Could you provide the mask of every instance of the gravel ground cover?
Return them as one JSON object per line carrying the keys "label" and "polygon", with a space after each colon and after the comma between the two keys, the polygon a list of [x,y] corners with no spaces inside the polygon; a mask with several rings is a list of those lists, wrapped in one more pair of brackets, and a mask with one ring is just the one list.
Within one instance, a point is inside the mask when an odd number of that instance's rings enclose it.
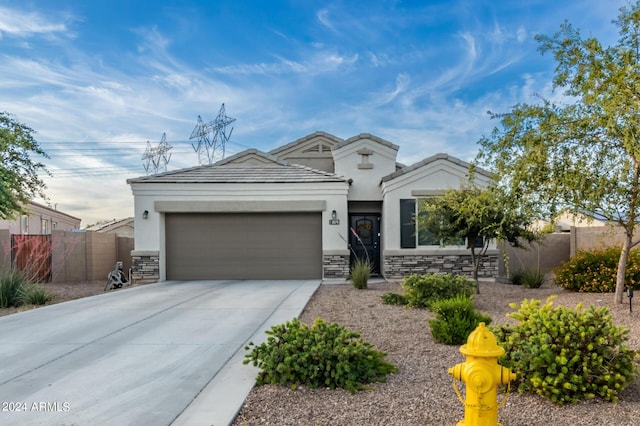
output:
{"label": "gravel ground cover", "polygon": [[[47,283],[41,284],[54,298],[47,304],[53,304],[104,293],[104,289],[106,284],[106,279],[104,280],[99,280],[75,282],[65,282]],[[38,306],[27,305],[25,306],[6,308],[0,309],[0,316],[8,315],[14,313],[32,309],[37,309]],[[117,288],[110,291],[119,291]],[[136,286],[145,284],[136,284]]]}
{"label": "gravel ground cover", "polygon": [[[427,321],[434,315],[426,311],[382,304],[381,297],[386,292],[402,292],[399,282],[371,284],[368,289],[358,290],[349,284],[321,285],[300,317],[301,321],[311,324],[317,316],[328,322],[335,322],[361,333],[363,339],[388,354],[387,359],[399,367],[399,373],[389,376],[387,383],[373,384],[373,390],[360,392],[353,395],[344,390],[310,389],[303,386],[294,391],[286,387],[271,385],[256,387],[250,393],[234,422],[233,426],[250,425],[453,425],[464,418],[464,409],[453,388],[453,378],[447,374],[447,369],[465,360],[458,347],[439,344],[432,339]],[[619,403],[613,404],[596,399],[573,406],[559,407],[537,396],[522,395],[512,392],[499,412],[499,421],[506,426],[565,425],[640,425],[640,378],[620,394]],[[551,294],[559,295],[554,304],[573,308],[581,301],[586,308],[590,305],[609,307],[615,323],[630,329],[629,347],[638,349],[640,342],[640,330],[638,325],[640,305],[634,307],[634,312],[630,313],[628,304],[614,304],[612,294],[596,294],[576,293],[546,284],[541,289],[529,289],[508,284],[484,283],[481,287],[481,294],[474,296],[476,308],[491,315],[494,324],[513,322],[504,315],[512,311],[510,303],[535,298],[543,301]]]}

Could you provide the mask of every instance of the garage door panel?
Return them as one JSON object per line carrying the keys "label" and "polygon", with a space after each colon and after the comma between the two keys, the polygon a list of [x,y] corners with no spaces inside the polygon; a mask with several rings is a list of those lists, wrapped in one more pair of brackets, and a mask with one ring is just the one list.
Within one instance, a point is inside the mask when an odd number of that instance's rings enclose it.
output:
{"label": "garage door panel", "polygon": [[173,213],[165,215],[167,278],[180,280],[199,279],[297,279],[322,278],[322,242],[321,213],[313,213],[241,213],[231,214],[225,213],[199,214]]}

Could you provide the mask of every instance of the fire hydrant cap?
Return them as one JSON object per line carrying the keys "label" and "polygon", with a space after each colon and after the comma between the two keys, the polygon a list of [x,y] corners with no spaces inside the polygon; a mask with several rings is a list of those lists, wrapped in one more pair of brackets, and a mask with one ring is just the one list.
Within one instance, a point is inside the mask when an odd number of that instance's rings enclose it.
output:
{"label": "fire hydrant cap", "polygon": [[482,321],[478,326],[469,336],[466,344],[460,348],[460,352],[465,356],[488,357],[501,357],[506,352],[503,348],[497,345],[497,340],[495,336],[485,325]]}

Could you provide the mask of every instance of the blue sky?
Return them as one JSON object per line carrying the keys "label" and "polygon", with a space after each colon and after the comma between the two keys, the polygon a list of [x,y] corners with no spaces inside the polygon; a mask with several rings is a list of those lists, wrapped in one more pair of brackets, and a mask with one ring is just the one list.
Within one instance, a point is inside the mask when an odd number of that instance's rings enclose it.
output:
{"label": "blue sky", "polygon": [[133,197],[125,179],[146,174],[142,159],[147,140],[156,146],[164,132],[172,147],[168,170],[198,165],[198,157],[188,140],[200,115],[204,121],[214,120],[223,102],[228,116],[235,118],[226,156],[251,148],[267,151],[319,130],[344,138],[369,132],[400,146],[398,161],[410,164],[441,151],[470,162],[478,152],[477,141],[495,126],[486,111],[504,112],[518,102],[534,102],[534,92],[553,99],[562,95],[551,87],[554,64],[551,55],[541,56],[533,37],[537,34],[553,34],[566,18],[586,36],[591,34],[607,45],[617,42],[617,28],[612,24],[625,0],[422,1],[286,1],[44,0],[0,1],[0,108],[37,131],[36,138],[51,157],[46,163],[53,176],[45,178],[50,203],[82,220],[83,226],[105,219],[122,218],[133,215]]}

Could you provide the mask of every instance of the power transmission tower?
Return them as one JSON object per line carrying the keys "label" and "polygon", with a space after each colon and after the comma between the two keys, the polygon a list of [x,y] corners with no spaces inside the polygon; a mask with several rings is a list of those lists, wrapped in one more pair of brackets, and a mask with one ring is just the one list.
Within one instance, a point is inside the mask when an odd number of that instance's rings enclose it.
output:
{"label": "power transmission tower", "polygon": [[147,146],[142,157],[144,167],[148,176],[149,170],[153,165],[153,174],[157,174],[160,172],[166,172],[168,163],[171,157],[171,153],[167,153],[174,147],[166,141],[166,133],[163,134],[157,147],[153,148],[148,140],[147,142]]}
{"label": "power transmission tower", "polygon": [[191,145],[198,154],[199,164],[211,164],[225,157],[226,144],[230,138],[233,128],[227,134],[226,127],[237,119],[226,116],[225,104],[223,103],[215,120],[205,124],[200,116],[198,116],[198,121],[189,139],[198,139],[197,145]]}

